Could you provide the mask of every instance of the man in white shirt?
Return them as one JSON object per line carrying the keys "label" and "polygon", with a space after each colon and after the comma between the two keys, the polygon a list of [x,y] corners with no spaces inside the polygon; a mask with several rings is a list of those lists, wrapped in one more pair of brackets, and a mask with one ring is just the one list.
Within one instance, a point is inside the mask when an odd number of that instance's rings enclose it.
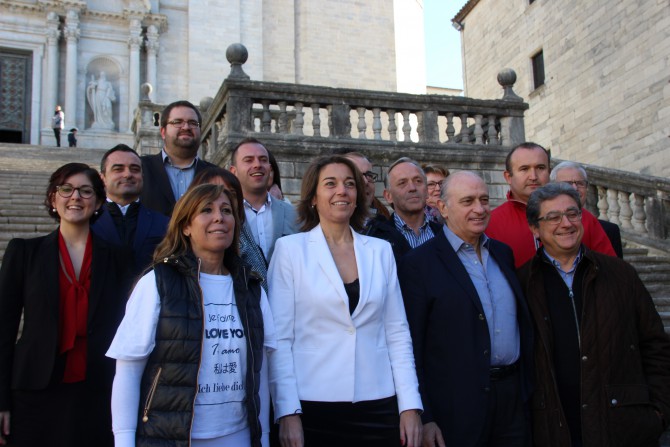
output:
{"label": "man in white shirt", "polygon": [[260,247],[268,263],[272,255],[276,240],[280,237],[297,232],[296,214],[294,209],[290,204],[279,200],[273,200],[267,189],[268,181],[271,171],[269,159],[269,152],[261,142],[253,138],[248,138],[241,141],[232,151],[230,171],[235,174],[241,184],[244,200],[246,219],[246,223],[251,230],[254,240]]}

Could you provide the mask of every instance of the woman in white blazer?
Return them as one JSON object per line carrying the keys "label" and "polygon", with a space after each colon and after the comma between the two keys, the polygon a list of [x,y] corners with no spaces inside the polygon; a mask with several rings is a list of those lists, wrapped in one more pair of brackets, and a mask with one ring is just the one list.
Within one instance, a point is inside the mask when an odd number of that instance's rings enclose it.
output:
{"label": "woman in white blazer", "polygon": [[360,172],[349,159],[339,156],[326,156],[313,161],[304,175],[298,213],[303,232],[278,239],[268,273],[270,307],[275,319],[278,347],[269,360],[271,390],[276,418],[280,425],[280,440],[283,447],[359,446],[420,446],[422,428],[419,413],[422,409],[416,376],[411,341],[391,247],[386,241],[357,234],[367,213],[363,182]]}

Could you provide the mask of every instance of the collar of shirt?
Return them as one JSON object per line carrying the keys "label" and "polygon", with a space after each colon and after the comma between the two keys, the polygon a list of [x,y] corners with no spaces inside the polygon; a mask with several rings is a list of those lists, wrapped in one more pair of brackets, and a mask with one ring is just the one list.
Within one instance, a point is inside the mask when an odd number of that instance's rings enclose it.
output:
{"label": "collar of shirt", "polygon": [[565,271],[561,268],[561,264],[554,258],[548,254],[546,250],[543,247],[543,253],[546,258],[557,270],[560,275],[566,283],[571,289],[576,269],[582,258],[583,252],[581,246],[570,270],[569,271]]}
{"label": "collar of shirt", "polygon": [[248,209],[257,213],[263,210],[264,207],[271,207],[272,203],[272,197],[268,192],[267,195],[266,201],[261,208],[257,210],[253,208],[253,206],[245,199],[243,199],[243,203],[246,209]]}
{"label": "collar of shirt", "polygon": [[[446,224],[442,226],[444,233],[448,241],[456,253],[464,246],[475,248],[470,244],[464,241],[451,230],[450,230]],[[489,242],[489,238],[483,233],[480,237],[480,243],[481,247],[488,249]]]}
{"label": "collar of shirt", "polygon": [[[396,227],[399,231],[407,231],[414,232],[414,230],[406,224],[402,218],[396,213],[393,213],[394,222]],[[425,229],[429,224],[429,220],[424,215],[424,222],[419,228],[420,233],[425,230]]]}
{"label": "collar of shirt", "polygon": [[106,201],[109,203],[114,203],[119,209],[124,216],[125,216],[129,208],[132,204],[133,203],[139,203],[139,199],[135,200],[135,201],[124,206],[120,205],[117,203],[108,198],[106,198]]}
{"label": "collar of shirt", "polygon": [[197,154],[196,156],[188,166],[181,168],[183,167],[178,167],[174,166],[169,156],[165,150],[164,147],[161,151],[163,163],[168,164],[176,169],[187,170],[193,168],[198,159],[198,158]]}

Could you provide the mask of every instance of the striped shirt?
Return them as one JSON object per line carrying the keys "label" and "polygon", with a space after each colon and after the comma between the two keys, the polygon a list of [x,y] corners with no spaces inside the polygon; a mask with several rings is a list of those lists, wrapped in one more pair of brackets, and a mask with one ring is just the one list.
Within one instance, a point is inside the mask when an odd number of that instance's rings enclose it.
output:
{"label": "striped shirt", "polygon": [[397,213],[393,213],[393,217],[396,229],[405,237],[411,247],[415,248],[434,237],[434,234],[429,224],[429,220],[424,218],[424,223],[420,226],[418,236],[414,231],[411,227],[410,227],[399,217]]}

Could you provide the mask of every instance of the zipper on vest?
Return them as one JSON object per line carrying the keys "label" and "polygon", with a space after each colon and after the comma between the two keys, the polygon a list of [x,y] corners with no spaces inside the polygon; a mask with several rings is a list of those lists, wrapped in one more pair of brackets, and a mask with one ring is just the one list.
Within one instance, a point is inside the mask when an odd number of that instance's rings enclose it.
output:
{"label": "zipper on vest", "polygon": [[572,288],[569,288],[569,296],[571,301],[574,319],[575,321],[578,344],[581,353],[581,345],[580,326],[577,314],[577,310],[576,309],[574,296]]}
{"label": "zipper on vest", "polygon": [[148,414],[158,383],[162,371],[162,367],[159,367],[155,376],[152,382],[145,404],[142,421],[145,423],[148,422]]}
{"label": "zipper on vest", "polygon": [[189,438],[188,445],[191,446],[191,435],[194,419],[195,410],[194,409],[199,387],[199,374],[202,363],[202,358],[203,346],[205,338],[205,327],[204,304],[204,294],[200,282],[201,260],[199,257],[197,263],[198,265],[196,279],[200,293],[201,315],[201,344],[200,353],[198,361],[198,368],[196,376],[196,392],[194,396],[191,408],[191,418],[189,430]]}
{"label": "zipper on vest", "polygon": [[[257,429],[262,438],[262,428],[259,423],[259,416],[260,418],[259,410],[257,407],[255,397],[255,366],[256,360],[254,355],[254,351],[251,340],[251,330],[249,322],[249,310],[247,305],[247,309],[245,311],[246,326],[247,332],[247,342],[248,350],[247,355],[251,355],[251,368],[252,390],[252,394],[251,399],[254,410],[254,417],[253,419]],[[263,345],[261,351],[265,349]],[[259,376],[261,372],[259,369]],[[245,301],[248,303],[248,299]],[[260,396],[260,389],[259,394]]]}

